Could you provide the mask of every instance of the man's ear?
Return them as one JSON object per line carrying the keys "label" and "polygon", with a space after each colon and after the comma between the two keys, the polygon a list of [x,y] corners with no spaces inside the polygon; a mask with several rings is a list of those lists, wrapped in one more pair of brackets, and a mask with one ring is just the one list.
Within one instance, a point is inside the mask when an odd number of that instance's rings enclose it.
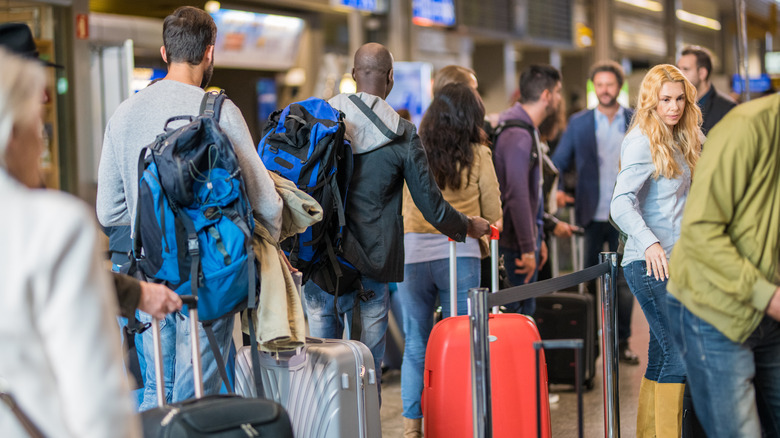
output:
{"label": "man's ear", "polygon": [[167,63],[167,57],[166,52],[164,44],[160,49],[161,56],[164,62]]}
{"label": "man's ear", "polygon": [[351,73],[351,76],[353,80],[357,82],[356,77],[356,70],[353,66]]}
{"label": "man's ear", "polygon": [[702,67],[701,67],[697,69],[698,76],[700,81],[706,81],[708,78],[708,74],[706,68]]}
{"label": "man's ear", "polygon": [[541,94],[539,100],[548,103],[550,102],[552,93],[550,89],[544,89]]}
{"label": "man's ear", "polygon": [[394,72],[393,68],[391,68],[388,73],[387,83],[387,87],[386,92],[388,96],[394,85]]}
{"label": "man's ear", "polygon": [[206,61],[206,65],[210,65],[213,61],[214,51],[214,45],[209,45],[206,50],[204,54],[204,60]]}

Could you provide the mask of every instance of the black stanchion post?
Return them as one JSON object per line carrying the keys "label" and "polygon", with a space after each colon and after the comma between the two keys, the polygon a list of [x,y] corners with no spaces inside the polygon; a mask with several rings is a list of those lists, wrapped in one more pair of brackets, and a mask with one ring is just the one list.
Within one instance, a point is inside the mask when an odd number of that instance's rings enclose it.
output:
{"label": "black stanchion post", "polygon": [[618,380],[618,343],[616,338],[617,334],[617,279],[618,269],[616,253],[606,252],[600,254],[600,262],[610,262],[610,271],[601,276],[602,331],[603,367],[603,375],[605,437],[610,438],[620,438]]}
{"label": "black stanchion post", "polygon": [[488,288],[471,288],[469,292],[470,349],[472,375],[473,431],[475,438],[492,438],[492,426],[490,364],[488,314]]}

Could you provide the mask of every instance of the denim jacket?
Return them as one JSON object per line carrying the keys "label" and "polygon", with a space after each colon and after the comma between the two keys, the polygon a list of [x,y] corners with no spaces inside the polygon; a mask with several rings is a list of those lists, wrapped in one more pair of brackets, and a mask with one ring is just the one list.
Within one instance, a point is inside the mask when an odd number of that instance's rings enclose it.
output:
{"label": "denim jacket", "polygon": [[621,169],[618,175],[611,203],[611,215],[614,221],[628,237],[622,262],[624,266],[634,261],[645,260],[645,250],[654,243],[659,242],[664,250],[668,260],[675,242],[679,239],[683,211],[691,183],[691,172],[680,151],[675,151],[675,158],[683,171],[678,177],[671,179],[660,176],[652,178],[655,170],[650,151],[649,139],[637,128],[633,128],[624,138],[621,148]]}

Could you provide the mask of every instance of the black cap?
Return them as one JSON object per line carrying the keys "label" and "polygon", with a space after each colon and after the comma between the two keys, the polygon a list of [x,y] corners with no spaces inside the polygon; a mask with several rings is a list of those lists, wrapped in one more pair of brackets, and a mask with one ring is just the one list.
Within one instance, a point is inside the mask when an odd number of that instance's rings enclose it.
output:
{"label": "black cap", "polygon": [[39,58],[39,54],[30,29],[25,23],[4,23],[0,25],[0,46],[17,55],[30,59],[35,59],[47,66],[59,68],[64,68],[63,66],[46,61]]}

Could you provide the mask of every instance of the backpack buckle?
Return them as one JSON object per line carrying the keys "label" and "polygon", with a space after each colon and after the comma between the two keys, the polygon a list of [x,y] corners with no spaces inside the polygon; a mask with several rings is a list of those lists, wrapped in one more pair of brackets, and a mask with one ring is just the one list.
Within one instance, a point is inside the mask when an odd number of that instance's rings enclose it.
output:
{"label": "backpack buckle", "polygon": [[358,297],[358,298],[364,302],[366,302],[375,297],[375,293],[373,290],[369,289],[361,289],[357,291]]}
{"label": "backpack buckle", "polygon": [[197,237],[189,237],[187,243],[188,251],[190,255],[197,255],[199,252],[199,245]]}
{"label": "backpack buckle", "polygon": [[126,332],[131,335],[135,335],[140,334],[144,332],[151,327],[151,322],[142,323],[136,320],[134,324],[132,323],[126,325],[125,328]]}

